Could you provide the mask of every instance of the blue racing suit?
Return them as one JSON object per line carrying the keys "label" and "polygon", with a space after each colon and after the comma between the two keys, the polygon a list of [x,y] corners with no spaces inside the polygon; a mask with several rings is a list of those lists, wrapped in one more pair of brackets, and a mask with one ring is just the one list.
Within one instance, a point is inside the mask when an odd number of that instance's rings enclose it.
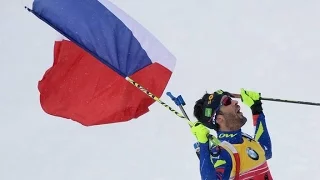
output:
{"label": "blue racing suit", "polygon": [[231,132],[225,132],[217,131],[217,138],[222,142],[227,142],[230,146],[222,145],[213,145],[209,142],[205,143],[197,143],[199,151],[200,167],[201,180],[216,180],[239,179],[246,179],[252,178],[249,180],[272,180],[272,178],[267,162],[272,156],[272,146],[265,119],[265,114],[262,112],[253,116],[253,124],[255,128],[254,138],[244,133],[240,130]]}

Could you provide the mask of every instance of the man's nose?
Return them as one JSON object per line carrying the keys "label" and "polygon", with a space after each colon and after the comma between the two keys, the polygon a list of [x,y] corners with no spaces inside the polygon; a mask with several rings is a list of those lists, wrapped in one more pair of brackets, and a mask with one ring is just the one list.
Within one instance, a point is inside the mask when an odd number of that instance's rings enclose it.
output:
{"label": "man's nose", "polygon": [[238,105],[238,101],[236,100],[232,100],[232,101],[234,105]]}

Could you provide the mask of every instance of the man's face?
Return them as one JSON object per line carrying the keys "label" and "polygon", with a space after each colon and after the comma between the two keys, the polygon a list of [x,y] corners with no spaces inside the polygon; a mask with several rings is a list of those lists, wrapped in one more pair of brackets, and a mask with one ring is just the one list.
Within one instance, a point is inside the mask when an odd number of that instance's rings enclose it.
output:
{"label": "man's face", "polygon": [[[233,100],[229,97],[225,95],[225,96],[222,97],[221,102],[224,104],[228,104],[230,105],[222,105],[220,108],[220,113],[223,117],[225,126],[229,129],[233,131],[238,130],[246,123],[247,119],[247,118],[243,116],[243,114],[240,110],[240,106],[238,105],[238,101],[234,100]],[[229,103],[224,103],[224,102],[228,102],[229,101]],[[231,104],[230,104],[230,100],[231,100]]]}

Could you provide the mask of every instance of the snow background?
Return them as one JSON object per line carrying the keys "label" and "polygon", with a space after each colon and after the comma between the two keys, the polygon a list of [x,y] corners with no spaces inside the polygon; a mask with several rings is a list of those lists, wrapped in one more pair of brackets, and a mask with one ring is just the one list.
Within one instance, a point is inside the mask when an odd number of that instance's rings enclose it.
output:
{"label": "snow background", "polygon": [[[129,179],[140,180],[200,180],[198,159],[193,150],[194,138],[184,120],[176,116],[158,103],[152,105],[149,113],[130,122],[93,127],[84,127],[72,121],[50,116],[44,113],[40,106],[37,85],[43,74],[52,64],[53,42],[57,35],[53,29],[24,9],[24,5],[30,4],[29,0],[3,1],[4,6],[0,12],[0,50],[2,57],[0,63],[0,112],[1,116],[0,131],[0,180],[19,180],[23,179],[42,180],[125,180]],[[222,89],[239,94],[241,87],[261,92],[264,97],[269,97],[307,101],[320,102],[319,92],[318,69],[320,53],[320,25],[318,21],[320,17],[320,1],[313,0],[299,1],[295,0],[269,1],[237,1],[151,0],[113,0],[113,2],[125,11],[155,35],[178,59],[174,74],[166,89],[175,95],[182,94],[187,104],[185,108],[191,118],[194,102],[206,92]],[[274,179],[315,179],[315,173],[320,167],[318,127],[320,123],[318,117],[319,107],[263,101],[264,108],[270,133],[273,143],[273,158],[269,162]],[[252,123],[248,121],[243,130],[249,134],[253,133]],[[162,100],[179,110],[167,96],[163,95]],[[251,117],[249,109],[240,103],[246,116]]]}

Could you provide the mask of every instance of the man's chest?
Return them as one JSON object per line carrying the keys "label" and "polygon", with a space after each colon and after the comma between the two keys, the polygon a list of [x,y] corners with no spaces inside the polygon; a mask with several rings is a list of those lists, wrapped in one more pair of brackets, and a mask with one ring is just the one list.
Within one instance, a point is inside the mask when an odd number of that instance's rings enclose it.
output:
{"label": "man's chest", "polygon": [[240,167],[241,171],[246,171],[250,169],[254,168],[261,165],[262,164],[266,161],[265,157],[265,153],[258,142],[245,138],[243,143],[238,145],[234,145],[239,155],[240,160],[241,164]]}

